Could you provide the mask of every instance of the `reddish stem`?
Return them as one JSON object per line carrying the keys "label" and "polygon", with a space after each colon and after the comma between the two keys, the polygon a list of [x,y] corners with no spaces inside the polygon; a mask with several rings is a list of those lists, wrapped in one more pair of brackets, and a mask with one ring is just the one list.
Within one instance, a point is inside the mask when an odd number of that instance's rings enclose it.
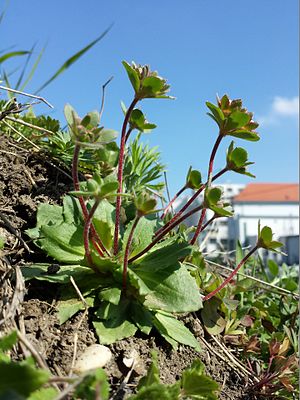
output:
{"label": "reddish stem", "polygon": [[187,186],[185,184],[175,195],[169,203],[165,208],[163,214],[161,215],[161,219],[163,219],[166,215],[169,209],[177,198],[183,193],[186,188],[187,190]]}
{"label": "reddish stem", "polygon": [[99,200],[97,199],[96,199],[94,204],[91,209],[85,221],[84,228],[84,234],[83,232],[84,240],[84,245],[86,257],[91,267],[95,270],[93,263],[89,246],[89,237],[92,220],[92,219],[99,204]]}
{"label": "reddish stem", "polygon": [[228,284],[233,278],[237,273],[239,270],[252,255],[258,248],[257,244],[256,246],[253,247],[253,248],[240,262],[236,268],[232,272],[223,282],[220,286],[208,294],[209,295],[204,296],[202,300],[204,301],[208,300],[212,297],[214,296]]}
{"label": "reddish stem", "polygon": [[151,243],[148,246],[135,256],[130,259],[129,262],[130,263],[134,261],[142,256],[146,253],[157,243],[168,233],[184,220],[193,214],[201,210],[202,209],[202,205],[197,207],[196,207],[187,213],[185,214],[180,218],[173,222],[173,224],[169,225],[165,230],[155,237]]}
{"label": "reddish stem", "polygon": [[131,133],[133,130],[133,128],[129,128],[126,134],[125,143],[126,144],[129,138]]}
{"label": "reddish stem", "polygon": [[[161,228],[155,232],[155,236],[159,235],[161,233],[177,220],[183,213],[193,202],[205,188],[207,183],[206,183],[201,186],[187,202],[174,216],[174,217]],[[212,182],[218,178],[226,172],[227,172],[227,168],[225,167],[218,173],[212,178]]]}
{"label": "reddish stem", "polygon": [[196,230],[193,237],[190,242],[191,245],[194,245],[199,235],[202,230],[202,226],[205,218],[206,213],[206,209],[202,209],[201,215],[199,220],[198,223]]}
{"label": "reddish stem", "polygon": [[[75,145],[72,164],[72,174],[74,189],[79,192],[80,188],[78,174],[78,162],[80,149],[80,145],[79,144],[75,144]],[[91,228],[92,242],[94,247],[100,256],[101,257],[105,256],[104,255],[104,251],[108,256],[110,254],[109,253],[106,249],[101,240],[92,223]],[[88,211],[83,197],[79,196],[78,198],[82,211],[85,222],[88,216]]]}
{"label": "reddish stem", "polygon": [[[118,181],[119,185],[117,194],[118,193],[119,195],[122,191],[123,175],[123,169],[125,149],[126,137],[126,129],[132,112],[139,99],[135,98],[134,99],[127,110],[122,127],[121,140],[119,157],[118,166]],[[118,196],[116,202],[116,215],[115,220],[114,243],[114,255],[116,255],[118,251],[119,230],[120,228],[120,216],[122,200],[121,196]]]}
{"label": "reddish stem", "polygon": [[[212,150],[209,162],[208,175],[206,186],[207,187],[211,186],[212,180],[213,180],[212,176],[213,170],[214,160],[219,146],[223,137],[223,136],[220,132]],[[202,225],[205,217],[206,211],[205,207],[202,211],[197,227],[196,231],[191,241],[191,245],[195,243],[201,231]]]}
{"label": "reddish stem", "polygon": [[128,237],[128,239],[125,250],[123,268],[123,282],[122,287],[124,292],[126,289],[127,276],[128,262],[130,250],[133,238],[134,232],[141,217],[139,216],[138,215],[135,219]]}

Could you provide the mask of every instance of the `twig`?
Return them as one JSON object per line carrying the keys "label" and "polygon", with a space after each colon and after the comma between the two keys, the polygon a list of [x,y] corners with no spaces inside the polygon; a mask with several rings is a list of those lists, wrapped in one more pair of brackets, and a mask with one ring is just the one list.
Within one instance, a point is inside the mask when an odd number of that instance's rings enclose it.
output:
{"label": "twig", "polygon": [[67,386],[54,400],[61,400],[65,399],[68,395],[76,389],[76,387],[80,385],[84,378],[84,376],[81,376],[73,383]]}
{"label": "twig", "polygon": [[215,336],[211,335],[210,336],[215,342],[223,351],[227,356],[237,367],[254,380],[254,381],[259,382],[259,379],[250,371],[239,362],[227,349],[222,343],[218,341],[218,340]]}
{"label": "twig", "polygon": [[20,132],[17,130],[11,125],[4,120],[2,120],[3,123],[14,132],[21,137],[26,141],[30,143],[34,148],[40,151],[41,150],[39,146],[38,146],[25,136]]}
{"label": "twig", "polygon": [[54,132],[49,130],[32,124],[24,121],[21,119],[19,119],[7,116],[6,119],[7,120],[20,124],[25,126],[36,130],[41,132],[46,133],[50,135],[54,135],[55,134]]}
{"label": "twig", "polygon": [[26,250],[30,253],[32,252],[24,240],[17,232],[13,226],[11,225],[9,221],[1,211],[0,214],[0,220],[1,218],[6,229],[18,239],[22,244]]}
{"label": "twig", "polygon": [[212,233],[214,229],[214,225],[215,225],[216,220],[215,218],[210,222],[212,222],[212,226],[211,227],[208,231],[206,235],[200,245],[200,250],[201,252],[203,248],[207,241],[209,237]]}
{"label": "twig", "polygon": [[75,282],[73,277],[71,275],[70,280],[78,296],[82,302],[85,308],[85,309],[75,329],[74,338],[74,347],[72,361],[71,366],[69,372],[69,377],[72,375],[77,355],[77,354],[78,332],[87,314],[88,310],[88,305],[87,303]]}
{"label": "twig", "polygon": [[107,85],[112,81],[113,77],[114,76],[111,76],[106,83],[102,85],[102,94],[101,105],[99,115],[99,123],[100,123],[103,113],[104,109],[105,99],[105,90]]}
{"label": "twig", "polygon": [[51,108],[54,108],[49,102],[42,97],[34,95],[27,93],[14,89],[13,89],[3,86],[0,85],[0,89],[5,90],[9,92],[10,92],[22,95],[28,97],[37,99],[43,102]]}
{"label": "twig", "polygon": [[[292,296],[299,300],[300,296],[300,295],[299,295],[288,290],[275,285],[264,281],[255,277],[245,274],[241,272],[238,272],[237,274],[243,277],[250,279],[259,283],[263,285],[271,288],[277,290],[283,294]],[[229,272],[233,272],[233,269],[219,264],[209,260],[206,260],[207,263],[214,265],[219,268],[223,269]]]}

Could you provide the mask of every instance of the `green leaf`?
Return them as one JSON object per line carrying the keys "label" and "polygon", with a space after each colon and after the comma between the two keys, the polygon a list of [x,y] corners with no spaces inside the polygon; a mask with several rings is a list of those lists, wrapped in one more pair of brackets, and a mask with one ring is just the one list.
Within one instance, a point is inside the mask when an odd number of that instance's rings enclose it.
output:
{"label": "green leaf", "polygon": [[183,372],[181,382],[182,380],[182,388],[184,392],[184,396],[186,396],[191,399],[206,400],[217,400],[217,396],[214,392],[219,389],[218,384],[211,378],[205,374],[204,366],[200,360],[196,359],[191,366]]}
{"label": "green leaf", "polygon": [[213,104],[209,102],[206,102],[207,107],[209,108],[212,113],[213,116],[215,121],[216,121],[220,128],[223,126],[223,123],[225,119],[225,117],[221,109]]}
{"label": "green leaf", "polygon": [[83,399],[88,400],[96,400],[94,399],[109,400],[109,385],[106,373],[101,367],[95,371],[91,372],[87,375],[76,389],[75,392],[75,398]]}
{"label": "green leaf", "polygon": [[[69,319],[79,311],[85,309],[85,306],[81,300],[76,298],[70,298],[72,299],[58,301],[58,302],[56,306],[58,310],[57,317],[58,315],[59,323],[62,324]],[[88,306],[92,306],[95,299],[91,298],[87,298],[86,296],[85,300]],[[74,296],[76,295],[74,292]]]}
{"label": "green leaf", "polygon": [[231,159],[234,163],[236,167],[240,167],[244,166],[248,159],[248,154],[246,150],[242,148],[238,147],[234,149],[231,154]]}
{"label": "green leaf", "polygon": [[255,142],[260,140],[260,138],[258,134],[256,132],[244,130],[236,130],[228,133],[228,135],[242,139],[249,141],[253,141]]}
{"label": "green leaf", "polygon": [[97,43],[110,31],[111,27],[111,26],[103,32],[100,36],[91,42],[86,46],[64,62],[60,68],[34,93],[37,93],[41,91],[66,70],[73,64],[91,48]]}
{"label": "green leaf", "polygon": [[223,192],[221,188],[219,187],[210,187],[206,189],[205,194],[205,199],[207,203],[209,206],[214,205],[216,205],[220,200]]}
{"label": "green leaf", "polygon": [[[131,249],[130,257],[134,256],[144,249],[145,247],[151,243],[154,232],[157,227],[157,220],[149,217],[145,217],[140,219],[134,233]],[[134,222],[135,221],[131,221],[127,226],[124,234],[123,241],[123,251],[125,249],[131,229]]]}
{"label": "green leaf", "polygon": [[[127,337],[133,336],[137,330],[137,328],[130,320],[130,302],[123,298],[118,306],[109,303],[106,305],[102,304],[102,313],[101,310],[95,314],[101,317],[101,313],[105,320],[99,321],[93,321],[93,325],[100,340],[101,344],[110,344]],[[103,311],[105,311],[104,315]],[[104,306],[105,310],[103,308]]]}
{"label": "green leaf", "polygon": [[107,144],[114,141],[117,137],[118,136],[118,132],[114,130],[110,129],[103,129],[100,131],[100,135],[99,142],[103,144]]}
{"label": "green leaf", "polygon": [[132,302],[131,305],[131,318],[132,320],[139,329],[142,332],[148,336],[153,326],[153,316],[151,312],[150,312],[138,302]]}
{"label": "green leaf", "polygon": [[266,226],[261,230],[260,236],[266,246],[267,245],[271,243],[273,235],[272,230],[270,227]]}
{"label": "green leaf", "polygon": [[192,189],[195,190],[200,188],[202,181],[202,179],[200,171],[196,170],[193,170],[190,168],[187,175],[186,180],[186,185],[187,187]]}
{"label": "green leaf", "polygon": [[141,388],[138,393],[134,395],[129,397],[128,400],[175,400],[179,399],[180,392],[180,388],[178,384],[167,386],[163,384],[159,383],[156,383],[149,386]]}
{"label": "green leaf", "polygon": [[166,82],[162,79],[158,77],[154,76],[149,76],[151,77],[146,77],[142,82],[142,92],[148,96],[154,96],[160,92],[161,92],[164,87],[165,83]]}
{"label": "green leaf", "polygon": [[5,352],[12,349],[12,348],[17,342],[17,333],[18,332],[14,331],[9,334],[5,336],[0,338],[0,351]]}
{"label": "green leaf", "polygon": [[250,122],[252,116],[247,113],[240,111],[233,111],[229,116],[226,121],[226,125],[225,126],[226,130],[231,130],[241,128],[243,127]]}
{"label": "green leaf", "polygon": [[52,205],[45,203],[43,203],[38,206],[37,217],[37,224],[35,228],[29,229],[25,231],[28,236],[33,239],[38,239],[40,235],[40,228],[44,225],[57,225],[61,224],[64,220],[62,212],[62,207],[56,205]]}
{"label": "green leaf", "polygon": [[267,261],[268,267],[271,273],[274,277],[278,276],[279,271],[279,267],[277,263],[274,260],[270,259]]}
{"label": "green leaf", "polygon": [[114,304],[114,305],[118,305],[120,301],[122,292],[120,288],[114,287],[112,288],[103,289],[99,294],[99,298],[104,301]]}
{"label": "green leaf", "polygon": [[55,400],[57,397],[59,393],[58,390],[52,387],[48,387],[50,388],[43,388],[33,392],[27,400]]}
{"label": "green leaf", "polygon": [[38,239],[38,244],[48,255],[52,257],[56,260],[63,263],[72,263],[81,262],[84,260],[85,252],[83,242],[83,227],[72,224],[62,223],[63,224],[52,226],[47,226],[45,225],[41,227],[41,232],[46,237]]}
{"label": "green leaf", "polygon": [[140,82],[139,77],[136,71],[132,68],[130,64],[125,61],[121,62],[126,70],[128,76],[133,87],[135,92],[137,93],[139,90],[140,86]]}
{"label": "green leaf", "polygon": [[34,391],[40,388],[43,384],[47,382],[50,376],[50,374],[45,370],[40,369],[36,369],[28,365],[15,362],[9,362],[9,363],[0,361],[0,374],[1,378],[0,383],[0,395],[7,391],[12,389],[19,394],[25,396],[26,398]]}
{"label": "green leaf", "polygon": [[154,351],[151,352],[152,361],[149,368],[148,369],[146,376],[145,376],[141,378],[137,387],[138,391],[143,387],[145,387],[149,386],[153,384],[160,383],[160,379],[159,372],[157,355],[158,354]]}
{"label": "green leaf", "polygon": [[206,301],[204,304],[203,308],[201,311],[201,316],[206,329],[211,335],[216,335],[222,332],[226,326],[226,322],[224,318],[219,315],[218,310],[219,301],[218,301],[214,299],[209,300],[211,301]]}
{"label": "green leaf", "polygon": [[191,347],[195,348],[196,351],[201,351],[200,345],[197,340],[184,324],[173,317],[174,316],[164,314],[164,313],[157,312],[155,315],[154,324],[159,332],[167,333],[167,335],[177,342],[182,343]]}

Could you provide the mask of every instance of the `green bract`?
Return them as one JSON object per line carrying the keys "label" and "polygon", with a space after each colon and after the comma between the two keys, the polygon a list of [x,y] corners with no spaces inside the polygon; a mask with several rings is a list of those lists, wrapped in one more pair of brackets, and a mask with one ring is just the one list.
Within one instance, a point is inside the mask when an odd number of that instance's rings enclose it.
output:
{"label": "green bract", "polygon": [[105,129],[98,126],[100,122],[100,114],[96,111],[91,112],[81,119],[71,105],[67,104],[64,109],[64,113],[68,124],[69,129],[73,138],[74,142],[80,144],[82,147],[95,149],[103,145],[111,142],[116,139],[117,135],[117,131]]}
{"label": "green bract", "polygon": [[202,183],[202,179],[200,171],[196,170],[193,170],[192,167],[190,167],[187,174],[186,181],[186,188],[195,189],[193,190],[199,189]]}
{"label": "green bract", "polygon": [[249,165],[255,164],[253,162],[249,162],[248,159],[248,154],[246,150],[240,147],[238,147],[234,148],[234,142],[232,141],[227,151],[227,155],[226,159],[227,165],[226,164],[227,169],[235,172],[255,178],[255,176],[246,170]]}
{"label": "green bract", "polygon": [[222,195],[223,191],[222,188],[218,187],[209,187],[205,190],[204,199],[204,208],[208,208],[215,212],[215,215],[219,217],[231,217],[233,214],[232,210],[229,204],[222,201]]}
{"label": "green bract", "polygon": [[[131,130],[136,129],[141,132],[146,133],[156,128],[156,125],[147,121],[145,116],[141,110],[136,108],[131,112],[131,113],[129,121],[130,128],[133,129]],[[126,115],[127,110],[125,104],[121,101],[121,105],[124,115]]]}
{"label": "green bract", "polygon": [[221,136],[232,136],[236,137],[250,141],[258,141],[259,137],[258,133],[254,131],[258,126],[258,124],[252,120],[253,114],[242,107],[242,101],[239,99],[234,100],[230,100],[226,94],[221,99],[217,98],[218,104],[217,106],[209,102],[205,102],[210,111],[211,112],[207,114],[218,124]]}
{"label": "green bract", "polygon": [[258,229],[258,233],[257,246],[261,248],[264,248],[271,251],[278,252],[278,248],[283,246],[283,243],[276,241],[273,240],[273,233],[271,228],[267,226],[264,226],[261,230],[260,228],[260,224],[259,222]]}
{"label": "green bract", "polygon": [[121,62],[125,68],[134,90],[136,99],[155,98],[167,98],[172,99],[173,97],[167,95],[170,87],[166,82],[166,80],[158,75],[156,71],[151,71],[148,65],[143,66],[141,65],[136,65],[133,61],[131,65],[125,61]]}

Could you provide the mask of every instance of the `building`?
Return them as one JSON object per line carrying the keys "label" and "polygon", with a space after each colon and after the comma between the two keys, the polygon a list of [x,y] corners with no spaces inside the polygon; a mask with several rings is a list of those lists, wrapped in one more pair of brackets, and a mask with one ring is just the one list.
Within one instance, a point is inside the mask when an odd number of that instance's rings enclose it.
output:
{"label": "building", "polygon": [[[285,244],[283,251],[287,253],[287,257],[278,256],[276,253],[261,252],[262,256],[274,259],[279,263],[284,262],[290,265],[299,263],[299,211],[298,207],[299,199],[299,184],[277,183],[251,183],[247,185],[243,184],[221,184],[216,185],[223,188],[223,197],[225,201],[233,204],[234,214],[233,218],[219,218],[209,227],[202,234],[199,239],[200,249],[212,256],[218,255],[220,251],[234,250],[238,239],[243,246],[254,245],[257,239],[258,221],[260,220],[262,226],[266,225],[271,227],[276,236],[274,237]],[[200,213],[196,213],[184,222],[189,226],[197,225],[199,219]],[[185,197],[176,201],[175,206],[176,210],[180,209],[189,197]],[[203,198],[199,197],[191,208],[195,207],[201,203]],[[212,216],[212,212],[208,211],[206,220]]]}

